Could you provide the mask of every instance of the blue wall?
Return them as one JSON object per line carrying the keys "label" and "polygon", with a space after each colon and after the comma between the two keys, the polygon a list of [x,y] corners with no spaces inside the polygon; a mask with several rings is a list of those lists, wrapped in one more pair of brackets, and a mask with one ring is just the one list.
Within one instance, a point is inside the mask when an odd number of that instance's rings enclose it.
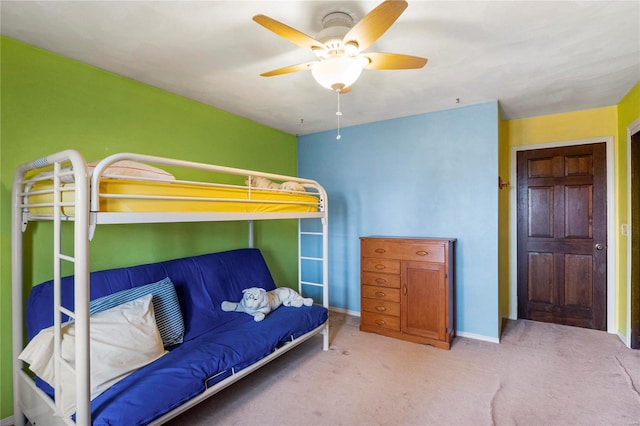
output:
{"label": "blue wall", "polygon": [[359,236],[375,235],[443,237],[457,238],[456,327],[458,331],[494,338],[498,337],[498,151],[498,106],[496,101],[462,108],[384,121],[342,129],[342,140],[336,140],[336,130],[298,137],[298,171],[300,176],[317,180],[327,188],[329,199],[330,259],[329,263],[330,303],[333,307],[360,312],[359,255]]}

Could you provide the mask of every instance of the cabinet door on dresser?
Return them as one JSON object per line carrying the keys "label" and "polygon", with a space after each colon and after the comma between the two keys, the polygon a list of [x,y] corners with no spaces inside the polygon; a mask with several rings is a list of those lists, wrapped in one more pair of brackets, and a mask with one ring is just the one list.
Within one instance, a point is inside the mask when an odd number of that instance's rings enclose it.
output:
{"label": "cabinet door on dresser", "polygon": [[445,267],[441,264],[421,262],[407,262],[402,262],[402,304],[403,308],[402,315],[402,331],[414,335],[440,340],[446,340],[446,305]]}

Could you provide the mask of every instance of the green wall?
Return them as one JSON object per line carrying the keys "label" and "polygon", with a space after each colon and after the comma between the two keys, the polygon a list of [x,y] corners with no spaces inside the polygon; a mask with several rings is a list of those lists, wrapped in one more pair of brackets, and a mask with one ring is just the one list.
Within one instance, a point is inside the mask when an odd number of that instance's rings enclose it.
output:
{"label": "green wall", "polygon": [[[7,38],[3,36],[0,40],[1,55],[0,208],[0,419],[12,416],[11,363],[11,328],[10,197],[13,174],[17,165],[53,152],[71,148],[80,151],[89,162],[117,152],[134,152],[292,175],[297,175],[297,150],[294,136],[108,72]],[[91,269],[95,270],[143,263],[246,246],[247,236],[246,223],[229,223],[150,225],[106,225],[99,228],[91,246]],[[297,225],[294,220],[256,223],[256,243],[263,251],[278,285],[293,285],[297,279]],[[47,223],[30,224],[25,239],[27,266],[25,275],[32,285],[51,278],[51,226]]]}

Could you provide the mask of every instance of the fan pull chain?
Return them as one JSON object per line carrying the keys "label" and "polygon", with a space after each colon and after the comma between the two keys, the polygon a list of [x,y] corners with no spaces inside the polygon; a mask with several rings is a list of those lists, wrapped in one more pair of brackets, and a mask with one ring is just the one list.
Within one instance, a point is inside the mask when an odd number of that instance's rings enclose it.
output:
{"label": "fan pull chain", "polygon": [[340,128],[340,118],[342,115],[342,113],[340,109],[340,92],[338,91],[336,91],[338,98],[338,108],[336,114],[338,118],[338,123],[337,134],[336,139],[339,140],[341,139]]}

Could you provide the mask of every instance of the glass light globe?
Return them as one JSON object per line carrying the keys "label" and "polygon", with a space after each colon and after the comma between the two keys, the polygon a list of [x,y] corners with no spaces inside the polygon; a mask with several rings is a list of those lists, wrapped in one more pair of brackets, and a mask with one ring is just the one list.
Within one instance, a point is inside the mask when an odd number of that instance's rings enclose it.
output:
{"label": "glass light globe", "polygon": [[339,91],[352,85],[359,77],[363,69],[362,64],[356,57],[343,56],[323,60],[313,65],[312,70],[312,74],[315,80],[321,85],[329,89]]}

